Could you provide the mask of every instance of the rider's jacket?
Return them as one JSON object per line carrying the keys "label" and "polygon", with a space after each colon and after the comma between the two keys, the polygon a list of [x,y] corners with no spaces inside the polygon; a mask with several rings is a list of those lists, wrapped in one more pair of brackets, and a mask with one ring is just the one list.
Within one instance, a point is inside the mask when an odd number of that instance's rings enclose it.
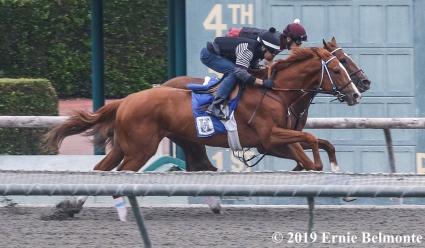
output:
{"label": "rider's jacket", "polygon": [[207,43],[207,49],[211,52],[213,52],[231,61],[236,64],[235,71],[235,75],[243,82],[249,84],[254,84],[255,78],[247,72],[247,69],[253,69],[259,67],[259,61],[264,58],[264,53],[261,48],[261,44],[256,40],[251,39],[247,38],[235,37],[218,37],[211,43]]}
{"label": "rider's jacket", "polygon": [[254,68],[258,66],[259,61],[264,58],[264,54],[261,48],[261,44],[256,40],[251,39],[247,38],[235,37],[217,37],[212,44],[213,50],[216,54],[228,59],[237,65],[242,67],[246,69],[250,68]]}

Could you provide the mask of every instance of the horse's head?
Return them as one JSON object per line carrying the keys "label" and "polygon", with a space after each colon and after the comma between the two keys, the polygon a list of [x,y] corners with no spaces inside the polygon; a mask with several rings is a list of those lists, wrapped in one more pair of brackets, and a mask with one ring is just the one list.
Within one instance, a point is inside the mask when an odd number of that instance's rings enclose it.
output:
{"label": "horse's head", "polygon": [[347,71],[337,58],[328,51],[324,49],[320,48],[311,48],[321,60],[321,73],[319,87],[319,92],[335,95],[341,102],[345,101],[349,106],[359,103],[361,96],[360,92],[357,88],[353,83]]}
{"label": "horse's head", "polygon": [[[359,102],[361,95],[359,91],[352,81],[347,71],[334,55],[325,49],[321,48],[295,48],[287,59],[278,61],[273,65],[272,70],[276,72],[274,90],[284,92],[304,92],[316,94],[317,93],[322,93],[334,95],[341,101],[346,101],[349,106],[354,105]],[[286,95],[285,98],[293,100]]]}
{"label": "horse's head", "polygon": [[357,66],[351,58],[351,57],[346,54],[342,48],[338,46],[338,45],[334,36],[331,40],[327,42],[323,39],[324,48],[333,54],[341,62],[348,72],[354,83],[361,93],[367,91],[370,87],[371,82],[365,74],[363,70]]}

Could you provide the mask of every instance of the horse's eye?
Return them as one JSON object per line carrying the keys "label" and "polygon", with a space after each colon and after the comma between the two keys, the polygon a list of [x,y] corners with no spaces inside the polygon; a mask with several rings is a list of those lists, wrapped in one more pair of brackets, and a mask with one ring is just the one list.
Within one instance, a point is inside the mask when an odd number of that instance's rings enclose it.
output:
{"label": "horse's eye", "polygon": [[345,58],[341,58],[343,59],[340,59],[341,64],[342,63],[346,63],[347,62]]}

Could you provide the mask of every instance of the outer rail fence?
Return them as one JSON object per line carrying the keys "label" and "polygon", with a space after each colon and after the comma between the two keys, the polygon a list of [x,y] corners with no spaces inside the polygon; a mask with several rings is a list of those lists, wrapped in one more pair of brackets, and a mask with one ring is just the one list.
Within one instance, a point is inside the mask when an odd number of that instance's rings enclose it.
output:
{"label": "outer rail fence", "polygon": [[[305,128],[318,129],[425,129],[425,118],[309,118]],[[21,128],[29,128],[50,127],[61,123],[67,119],[67,116],[0,116],[0,127]]]}
{"label": "outer rail fence", "polygon": [[[387,146],[389,160],[390,172],[395,173],[396,169],[393,145],[390,129],[425,129],[425,118],[309,118],[306,124],[306,128],[315,129],[383,129]],[[67,119],[67,116],[0,116],[0,128],[27,128],[50,127],[61,123]]]}
{"label": "outer rail fence", "polygon": [[37,171],[14,171],[0,170],[0,195],[88,195],[92,196],[107,195],[119,195],[128,196],[142,237],[146,247],[152,247],[145,224],[135,196],[242,196],[307,197],[309,210],[308,232],[312,233],[314,220],[314,197],[336,196],[341,197],[425,197],[425,175],[405,174],[364,174],[313,172],[217,172],[203,172],[137,173],[111,172],[59,172]]}

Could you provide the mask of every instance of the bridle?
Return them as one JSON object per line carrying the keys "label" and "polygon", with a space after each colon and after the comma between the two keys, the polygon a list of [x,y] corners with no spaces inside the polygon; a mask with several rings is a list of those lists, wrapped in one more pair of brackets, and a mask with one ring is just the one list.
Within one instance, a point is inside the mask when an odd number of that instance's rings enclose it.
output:
{"label": "bridle", "polygon": [[[342,87],[340,88],[335,84],[334,80],[333,80],[329,70],[328,65],[333,59],[337,59],[337,56],[333,56],[326,61],[325,62],[322,58],[321,61],[321,77],[319,85],[316,89],[309,90],[305,89],[293,89],[275,88],[274,86],[272,90],[279,91],[298,91],[304,93],[311,93],[315,95],[319,93],[328,94],[335,96],[339,101],[343,102],[344,100],[345,94],[341,92],[352,83],[351,77],[349,77],[349,81]],[[332,88],[331,90],[323,90],[321,87],[323,83],[325,72],[331,82]],[[277,71],[275,71],[271,74],[275,75]]]}
{"label": "bridle", "polygon": [[[364,73],[363,69],[361,68],[357,69],[356,71],[352,72],[349,74],[350,78],[353,76],[354,76],[360,72]],[[329,52],[335,56],[337,55],[335,53],[338,51],[344,49],[340,47],[335,49],[331,52]],[[347,64],[346,63],[345,59],[341,61],[341,59],[337,59],[343,64]]]}
{"label": "bridle", "polygon": [[[319,86],[315,92],[316,94],[319,93],[328,94],[336,96],[339,101],[343,102],[344,100],[345,94],[341,92],[346,88],[346,87],[352,83],[351,77],[349,77],[349,80],[343,87],[339,88],[338,87],[334,82],[331,75],[330,74],[328,66],[327,66],[330,61],[331,61],[338,58],[336,56],[332,56],[331,58],[326,61],[322,60],[321,59],[322,67],[321,78]],[[324,76],[324,74],[325,70],[333,88],[329,91],[323,90],[321,87],[323,82]]]}

